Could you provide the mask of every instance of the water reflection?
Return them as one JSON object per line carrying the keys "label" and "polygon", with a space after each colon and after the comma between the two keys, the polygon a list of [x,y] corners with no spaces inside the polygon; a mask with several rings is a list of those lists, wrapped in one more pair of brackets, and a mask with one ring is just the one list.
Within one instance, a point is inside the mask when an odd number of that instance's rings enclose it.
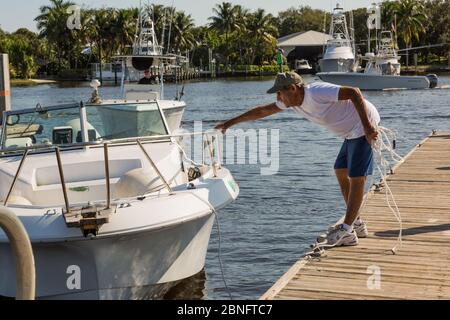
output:
{"label": "water reflection", "polygon": [[202,271],[192,277],[183,280],[170,290],[164,295],[163,299],[168,300],[203,300],[207,299],[206,284],[206,274],[204,268]]}

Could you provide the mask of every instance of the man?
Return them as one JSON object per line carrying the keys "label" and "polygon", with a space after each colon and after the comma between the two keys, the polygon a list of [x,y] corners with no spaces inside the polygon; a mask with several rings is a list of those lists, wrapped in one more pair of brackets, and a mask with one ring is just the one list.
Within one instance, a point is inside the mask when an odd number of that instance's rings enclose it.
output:
{"label": "man", "polygon": [[364,196],[364,187],[367,177],[373,173],[373,153],[371,143],[378,138],[377,126],[381,118],[376,109],[371,103],[364,99],[359,89],[350,87],[343,87],[323,82],[316,82],[305,86],[302,79],[296,72],[278,73],[274,86],[266,93],[277,93],[277,101],[268,105],[257,107],[234,118],[217,125],[216,128],[224,133],[230,127],[239,123],[263,118],[287,109],[290,109],[313,122],[321,125],[345,139],[334,166],[339,185],[347,207],[344,223],[329,229],[326,238],[327,244],[336,246],[345,245],[358,245],[358,237],[366,237],[368,234],[366,225],[358,215]]}
{"label": "man", "polygon": [[144,71],[144,76],[143,78],[139,80],[138,84],[155,84],[157,83],[156,78],[156,76],[149,72],[151,71],[147,69],[147,70]]}
{"label": "man", "polygon": [[391,63],[392,62],[388,62],[387,65],[386,71],[386,75],[395,75],[396,73],[396,71],[394,67]]}

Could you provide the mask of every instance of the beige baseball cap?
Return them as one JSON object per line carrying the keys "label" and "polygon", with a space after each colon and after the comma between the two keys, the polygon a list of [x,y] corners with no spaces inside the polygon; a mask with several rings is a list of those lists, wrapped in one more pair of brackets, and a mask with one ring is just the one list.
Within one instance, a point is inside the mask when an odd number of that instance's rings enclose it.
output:
{"label": "beige baseball cap", "polygon": [[297,72],[289,71],[291,72],[279,73],[278,73],[275,79],[275,81],[274,86],[267,91],[267,93],[272,94],[284,89],[288,86],[294,84],[303,84],[303,80],[301,76],[296,73]]}

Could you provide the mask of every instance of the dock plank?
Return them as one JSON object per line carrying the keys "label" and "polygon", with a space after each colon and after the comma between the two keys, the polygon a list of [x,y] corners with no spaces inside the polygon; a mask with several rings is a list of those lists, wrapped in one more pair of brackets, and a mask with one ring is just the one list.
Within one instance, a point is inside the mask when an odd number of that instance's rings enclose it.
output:
{"label": "dock plank", "polygon": [[[361,213],[369,228],[369,237],[360,240],[359,245],[354,247],[340,247],[327,250],[323,256],[301,258],[260,298],[264,300],[297,299],[450,299],[450,220],[450,131],[432,134],[415,147],[405,158],[404,162],[393,168],[394,174],[389,175],[387,182],[393,193],[402,217],[402,246],[398,248],[395,255],[390,251],[398,242],[399,224],[387,205],[384,190],[378,192],[371,190]],[[379,270],[378,286],[372,286],[373,282],[374,270]]]}

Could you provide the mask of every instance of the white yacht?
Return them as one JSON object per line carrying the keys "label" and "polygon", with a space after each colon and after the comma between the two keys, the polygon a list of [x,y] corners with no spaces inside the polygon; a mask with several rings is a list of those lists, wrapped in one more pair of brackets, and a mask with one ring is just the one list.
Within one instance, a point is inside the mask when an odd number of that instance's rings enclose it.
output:
{"label": "white yacht", "polygon": [[[36,267],[36,298],[41,299],[143,299],[159,297],[178,281],[193,276],[203,269],[211,231],[217,211],[236,199],[240,190],[230,172],[220,164],[220,145],[215,133],[207,132],[178,135],[172,135],[159,99],[144,100],[117,100],[52,106],[4,112],[0,144],[0,201],[18,216],[29,235],[33,249]],[[0,231],[0,296],[15,297],[15,263],[6,234]],[[202,163],[195,163],[187,158],[182,140],[193,135],[201,137],[204,155]]]}
{"label": "white yacht", "polygon": [[438,79],[436,75],[432,74],[425,76],[400,76],[401,66],[399,62],[400,57],[396,53],[394,40],[390,31],[381,31],[377,54],[372,53],[368,53],[362,58],[367,61],[363,73],[353,72],[325,72],[317,73],[317,76],[324,81],[341,85],[346,86],[358,87],[362,90],[376,90],[399,89],[422,89],[433,88],[437,86]]}
{"label": "white yacht", "polygon": [[327,41],[326,48],[322,59],[319,60],[320,72],[349,72],[356,69],[355,62],[355,53],[353,40],[349,34],[346,17],[343,10],[338,3],[333,11],[330,28],[330,34],[333,38]]}

